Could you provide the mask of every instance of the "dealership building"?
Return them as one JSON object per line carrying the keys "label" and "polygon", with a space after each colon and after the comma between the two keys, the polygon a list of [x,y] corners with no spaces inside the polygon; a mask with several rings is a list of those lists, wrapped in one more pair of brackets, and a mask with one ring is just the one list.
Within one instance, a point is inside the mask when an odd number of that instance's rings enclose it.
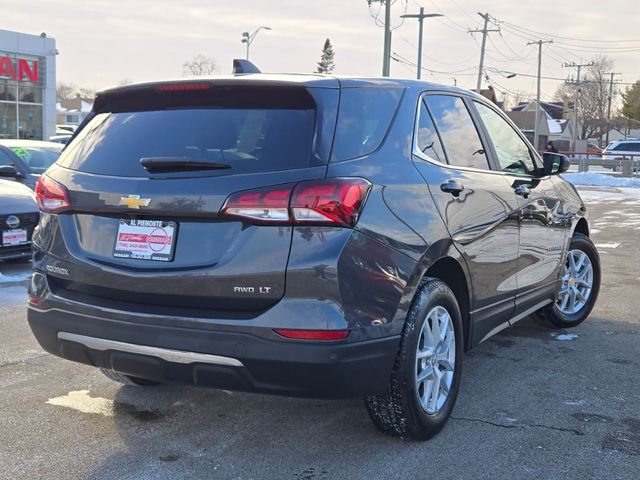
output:
{"label": "dealership building", "polygon": [[0,29],[0,138],[46,139],[55,134],[56,114],[56,47],[55,40],[43,34],[33,35],[9,31]]}

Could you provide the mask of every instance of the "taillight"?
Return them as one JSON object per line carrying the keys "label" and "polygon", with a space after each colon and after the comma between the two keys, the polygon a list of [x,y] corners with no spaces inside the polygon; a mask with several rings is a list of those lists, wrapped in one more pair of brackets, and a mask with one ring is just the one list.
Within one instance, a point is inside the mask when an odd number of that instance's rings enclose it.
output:
{"label": "taillight", "polygon": [[349,331],[347,330],[310,330],[288,329],[274,329],[275,333],[286,338],[298,340],[321,340],[325,341],[332,340],[342,340],[348,337]]}
{"label": "taillight", "polygon": [[293,185],[284,185],[271,188],[266,188],[236,193],[229,196],[224,205],[221,214],[229,216],[233,216],[253,221],[254,223],[273,224],[288,223],[290,220],[288,207]]}
{"label": "taillight", "polygon": [[35,195],[38,206],[41,211],[48,213],[57,213],[69,208],[71,206],[66,188],[51,179],[45,175],[42,175],[37,181],[35,189]]}
{"label": "taillight", "polygon": [[360,178],[335,178],[300,182],[296,184],[283,185],[236,193],[229,196],[221,210],[221,215],[232,216],[263,224],[290,224],[355,226],[371,185],[367,180]]}
{"label": "taillight", "polygon": [[310,223],[337,224],[345,226],[354,226],[357,220],[370,186],[368,181],[358,178],[342,178],[317,181],[301,182],[294,189],[291,201],[291,207],[294,223]]}

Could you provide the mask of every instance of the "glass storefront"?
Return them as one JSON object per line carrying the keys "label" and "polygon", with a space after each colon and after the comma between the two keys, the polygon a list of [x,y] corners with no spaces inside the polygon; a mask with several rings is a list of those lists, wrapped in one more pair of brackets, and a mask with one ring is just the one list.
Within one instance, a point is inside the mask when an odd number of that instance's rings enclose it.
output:
{"label": "glass storefront", "polygon": [[44,110],[43,105],[46,65],[46,59],[42,57],[31,56],[0,51],[0,61],[3,67],[0,71],[0,138],[43,139],[43,118]]}

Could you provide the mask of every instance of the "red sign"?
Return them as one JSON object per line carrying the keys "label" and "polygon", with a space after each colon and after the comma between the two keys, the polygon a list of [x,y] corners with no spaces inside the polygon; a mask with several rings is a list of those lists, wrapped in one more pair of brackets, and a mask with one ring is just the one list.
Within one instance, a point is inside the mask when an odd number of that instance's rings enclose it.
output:
{"label": "red sign", "polygon": [[0,57],[0,77],[7,77],[13,80],[20,81],[24,81],[37,82],[39,78],[39,61],[35,60],[29,61],[25,59],[19,59],[14,63],[13,59],[7,55]]}

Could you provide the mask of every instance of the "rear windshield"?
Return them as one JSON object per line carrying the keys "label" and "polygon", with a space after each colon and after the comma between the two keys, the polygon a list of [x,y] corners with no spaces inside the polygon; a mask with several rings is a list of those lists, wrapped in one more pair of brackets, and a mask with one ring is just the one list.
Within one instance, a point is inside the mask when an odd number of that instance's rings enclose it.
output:
{"label": "rear windshield", "polygon": [[56,148],[36,146],[21,147],[15,146],[11,146],[10,148],[16,155],[22,159],[31,173],[41,174],[52,164],[57,160],[60,155],[60,149]]}
{"label": "rear windshield", "polygon": [[155,157],[227,163],[231,168],[227,170],[217,170],[215,174],[230,174],[260,172],[308,167],[316,164],[311,154],[316,116],[315,109],[215,108],[180,108],[175,109],[109,113],[99,113],[88,123],[64,151],[58,163],[64,167],[89,173],[119,176],[145,176],[149,174],[140,163],[141,158]]}

